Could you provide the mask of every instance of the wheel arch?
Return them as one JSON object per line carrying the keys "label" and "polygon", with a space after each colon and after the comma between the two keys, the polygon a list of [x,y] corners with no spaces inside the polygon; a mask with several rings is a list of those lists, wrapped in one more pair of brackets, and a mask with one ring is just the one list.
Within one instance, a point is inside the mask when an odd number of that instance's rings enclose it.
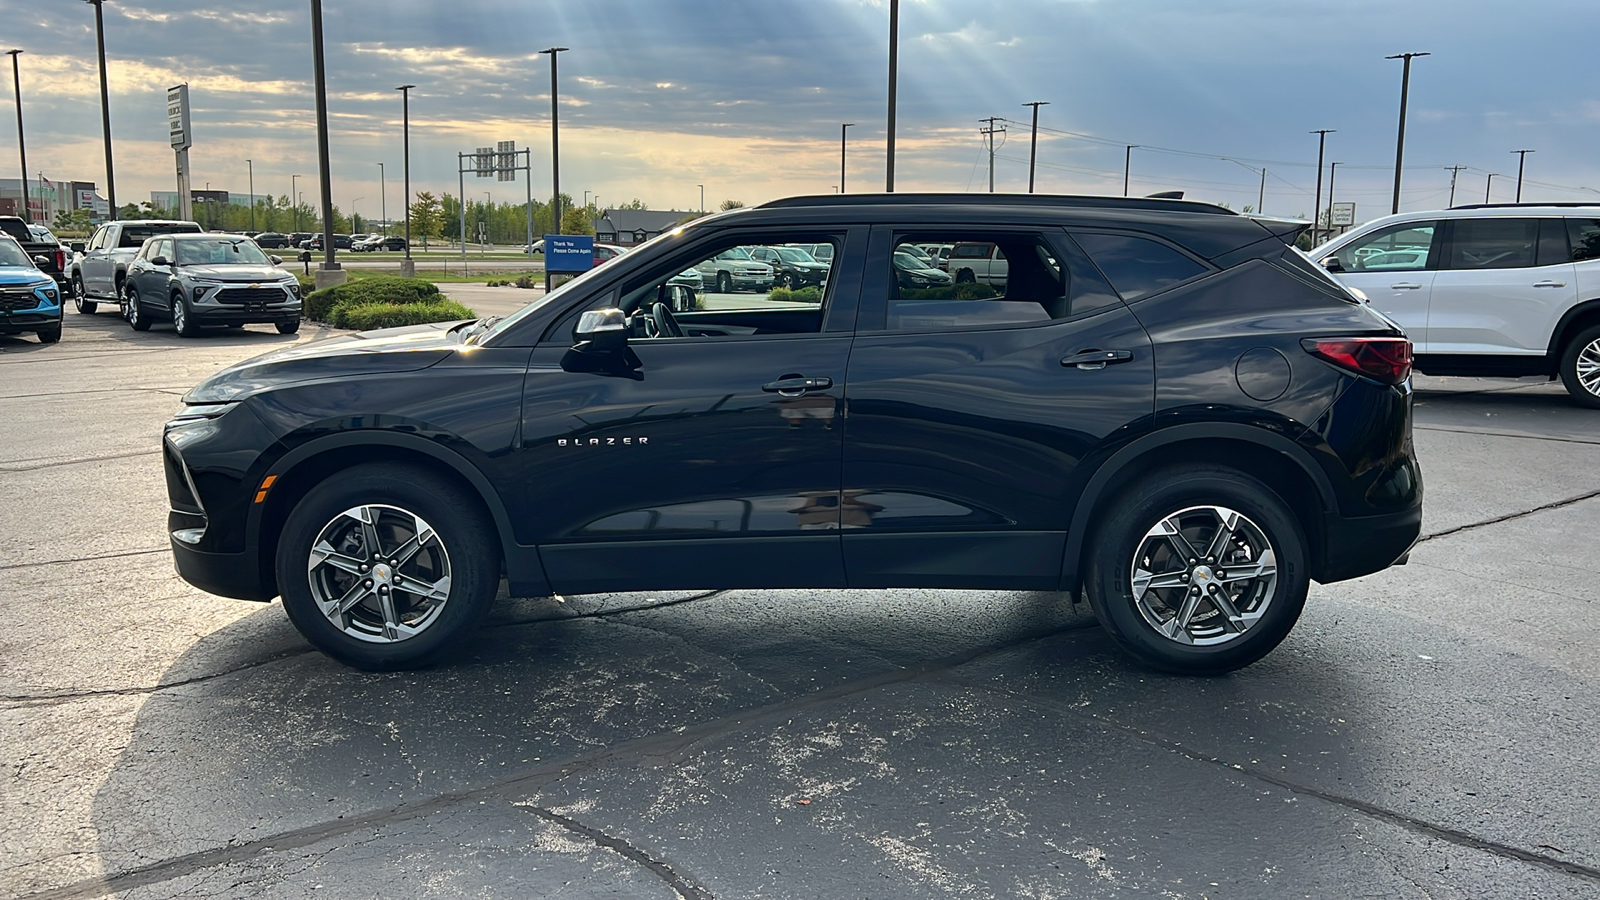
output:
{"label": "wheel arch", "polygon": [[278,475],[265,502],[251,505],[247,528],[247,546],[255,548],[264,579],[273,579],[279,534],[291,510],[311,489],[338,472],[367,462],[409,463],[422,465],[456,483],[489,517],[499,537],[502,563],[515,592],[535,596],[548,592],[548,582],[534,548],[515,544],[509,516],[495,489],[482,472],[454,450],[426,438],[393,432],[353,432],[317,438],[288,452],[272,464],[262,476]]}
{"label": "wheel arch", "polygon": [[1204,463],[1235,469],[1268,485],[1293,512],[1305,533],[1313,577],[1323,570],[1326,552],[1325,512],[1339,508],[1331,482],[1305,449],[1280,435],[1251,426],[1228,423],[1196,423],[1170,427],[1135,440],[1112,455],[1091,476],[1080,495],[1070,525],[1063,562],[1062,587],[1081,597],[1082,579],[1086,570],[1091,523],[1104,516],[1106,507],[1115,502],[1123,488],[1161,468],[1183,464]]}
{"label": "wheel arch", "polygon": [[1580,302],[1565,312],[1553,330],[1546,356],[1549,374],[1557,374],[1560,361],[1569,340],[1586,329],[1600,324],[1600,297]]}

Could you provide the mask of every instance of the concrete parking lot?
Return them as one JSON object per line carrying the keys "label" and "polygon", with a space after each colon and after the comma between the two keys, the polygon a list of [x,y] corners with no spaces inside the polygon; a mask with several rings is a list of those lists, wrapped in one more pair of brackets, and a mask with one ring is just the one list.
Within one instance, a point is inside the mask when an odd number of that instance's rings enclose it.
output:
{"label": "concrete parking lot", "polygon": [[[946,591],[720,591],[711,572],[702,592],[505,599],[462,659],[431,671],[379,675],[350,671],[308,648],[278,607],[209,597],[176,578],[167,549],[159,431],[186,388],[224,364],[330,332],[281,336],[261,325],[182,340],[166,324],[140,335],[109,315],[69,315],[60,345],[0,336],[0,799],[0,895],[54,897],[493,897],[1600,898],[1600,733],[1596,531],[1600,531],[1600,413],[1577,408],[1544,382],[1418,378],[1417,437],[1427,488],[1425,537],[1406,566],[1340,585],[1314,586],[1302,622],[1280,649],[1250,669],[1213,680],[1156,675],[1131,666],[1081,608],[1056,595]],[[532,292],[481,288],[487,301],[519,306]]]}

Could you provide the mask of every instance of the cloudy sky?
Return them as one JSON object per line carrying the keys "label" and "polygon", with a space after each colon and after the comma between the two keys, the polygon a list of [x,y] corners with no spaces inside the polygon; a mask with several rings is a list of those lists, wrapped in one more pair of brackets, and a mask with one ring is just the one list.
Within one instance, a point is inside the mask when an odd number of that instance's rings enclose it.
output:
{"label": "cloudy sky", "polygon": [[[1457,164],[1456,203],[1482,201],[1487,174],[1495,172],[1494,200],[1513,199],[1518,149],[1530,148],[1523,199],[1600,200],[1600,82],[1590,65],[1600,14],[1597,0],[1338,0],[1330,3],[1230,0],[902,0],[897,189],[986,191],[988,162],[979,119],[1004,117],[995,170],[997,190],[1026,189],[1029,101],[1041,101],[1038,189],[1057,192],[1121,194],[1125,145],[1132,144],[1132,192],[1177,189],[1238,208],[1256,203],[1265,168],[1265,213],[1310,216],[1316,185],[1317,129],[1329,128],[1327,161],[1338,160],[1337,199],[1358,202],[1358,219],[1389,211],[1401,64],[1385,55],[1431,51],[1413,64],[1403,209],[1444,207]],[[605,205],[640,198],[652,208],[690,209],[732,197],[751,203],[793,193],[830,193],[839,182],[839,124],[852,121],[847,189],[880,190],[884,180],[888,0],[370,0],[328,0],[325,11],[334,200],[344,210],[379,213],[379,162],[386,163],[389,212],[399,215],[401,157],[399,84],[411,82],[413,188],[456,193],[456,153],[507,139],[535,149],[535,197],[549,194],[549,63],[537,50],[561,44],[562,186],[579,200],[587,190]],[[104,8],[119,203],[175,186],[165,118],[165,88],[187,81],[193,102],[194,185],[246,192],[246,158],[253,159],[257,193],[288,194],[293,173],[311,203],[317,171],[308,1],[106,0]],[[92,7],[67,0],[0,0],[7,41],[20,49],[30,168],[54,178],[104,182]],[[0,118],[0,174],[15,177],[15,120],[10,108]],[[521,198],[524,185],[468,178],[468,197]]]}

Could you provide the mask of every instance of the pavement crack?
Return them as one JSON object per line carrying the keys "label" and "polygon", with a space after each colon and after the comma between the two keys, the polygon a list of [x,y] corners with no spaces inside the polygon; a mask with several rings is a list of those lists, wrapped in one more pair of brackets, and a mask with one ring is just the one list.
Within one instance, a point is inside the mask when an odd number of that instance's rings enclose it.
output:
{"label": "pavement crack", "polygon": [[30,472],[45,469],[89,463],[134,458],[161,454],[161,449],[146,450],[117,454],[34,463],[23,461],[19,464],[0,465],[0,472]]}
{"label": "pavement crack", "polygon": [[729,592],[727,588],[703,592],[687,597],[632,606],[586,612],[575,612],[564,615],[546,616],[496,621],[483,625],[484,629],[493,629],[554,622],[562,622],[586,619],[599,619],[622,614],[660,609],[712,598]]}
{"label": "pavement crack", "polygon": [[653,858],[627,840],[610,834],[549,809],[527,802],[519,802],[514,805],[591,842],[600,847],[615,853],[637,864],[658,877],[683,900],[715,900],[712,893],[662,862]]}
{"label": "pavement crack", "polygon": [[1418,544],[1438,538],[1522,518],[1542,512],[1558,509],[1600,496],[1600,488],[1572,497],[1548,503],[1529,509],[1506,514],[1488,519],[1456,526],[1445,530],[1424,535],[1417,540]]}
{"label": "pavement crack", "polygon": [[169,552],[171,547],[165,547],[115,552],[90,556],[42,560],[0,565],[0,571],[64,564],[93,561]]}
{"label": "pavement crack", "polygon": [[1511,432],[1462,428],[1450,428],[1437,426],[1413,425],[1415,430],[1445,433],[1465,434],[1476,436],[1493,436],[1547,442],[1557,442],[1590,445],[1600,444],[1600,439],[1592,439],[1536,435]]}
{"label": "pavement crack", "polygon": [[1025,694],[951,675],[934,680],[968,689],[985,691],[1071,715],[1130,736],[1139,741],[1200,763],[1217,767],[1227,772],[1326,802],[1427,837],[1589,881],[1600,882],[1600,869],[1476,836],[1462,830],[1431,822],[1366,801],[1334,793],[1253,767],[1194,749],[1179,741],[1070,705],[1032,694]]}
{"label": "pavement crack", "polygon": [[0,703],[9,704],[8,708],[19,708],[57,705],[80,700],[105,697],[145,695],[213,680],[315,652],[311,647],[278,654],[221,671],[199,675],[184,679],[151,685],[29,695],[0,695]]}

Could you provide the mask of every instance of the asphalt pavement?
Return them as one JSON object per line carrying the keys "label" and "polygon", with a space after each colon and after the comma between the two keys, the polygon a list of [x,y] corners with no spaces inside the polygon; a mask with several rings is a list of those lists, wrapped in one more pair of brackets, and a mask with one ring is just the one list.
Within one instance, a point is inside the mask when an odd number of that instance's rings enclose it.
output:
{"label": "asphalt pavement", "polygon": [[[159,430],[187,387],[228,362],[332,333],[309,326],[294,337],[256,326],[183,340],[164,324],[138,335],[114,317],[69,315],[60,345],[0,336],[0,760],[0,896],[86,897],[1193,898],[1600,898],[1599,724],[1595,537],[1600,527],[1600,413],[1571,406],[1559,388],[1540,382],[1418,378],[1417,438],[1426,486],[1425,538],[1405,567],[1313,590],[1298,628],[1263,662],[1223,678],[1154,675],[1129,664],[1083,610],[1057,594],[957,591],[723,591],[709,572],[704,591],[505,599],[459,661],[427,672],[356,673],[309,649],[276,605],[211,598],[175,577],[167,548]],[[482,301],[520,305],[534,292],[482,288]],[[450,288],[479,313],[501,312]]]}

